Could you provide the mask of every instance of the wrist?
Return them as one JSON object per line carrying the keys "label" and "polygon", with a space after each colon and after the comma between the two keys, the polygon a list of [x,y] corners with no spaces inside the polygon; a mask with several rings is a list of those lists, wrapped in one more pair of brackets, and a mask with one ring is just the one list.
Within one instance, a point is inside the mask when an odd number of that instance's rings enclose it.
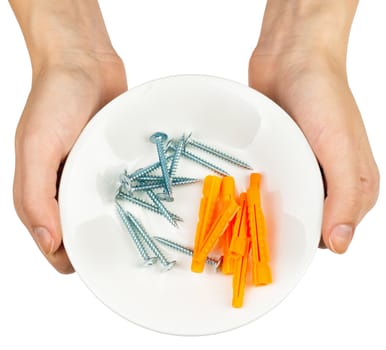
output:
{"label": "wrist", "polygon": [[87,65],[96,58],[107,59],[116,55],[109,38],[97,0],[54,0],[48,2],[44,0],[10,0],[11,5],[20,24],[27,46],[30,55],[33,71],[38,71],[44,66],[70,63],[82,65]]}
{"label": "wrist", "polygon": [[356,0],[345,1],[327,0],[316,0],[312,1],[296,0],[291,1],[281,0],[268,0],[265,12],[260,36],[256,51],[262,55],[279,56],[285,54],[301,53],[305,56],[324,56],[333,58],[337,62],[345,66],[348,38],[352,22],[358,1]]}

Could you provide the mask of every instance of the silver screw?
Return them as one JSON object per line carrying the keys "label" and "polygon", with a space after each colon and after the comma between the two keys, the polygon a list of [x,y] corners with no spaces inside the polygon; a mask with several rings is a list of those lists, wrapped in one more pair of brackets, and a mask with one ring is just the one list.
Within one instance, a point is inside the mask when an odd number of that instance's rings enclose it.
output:
{"label": "silver screw", "polygon": [[[171,181],[173,186],[176,185],[188,184],[201,181],[201,180],[202,179],[179,176],[181,177],[173,177]],[[142,182],[152,182],[159,183],[163,182],[163,178],[162,176],[152,175],[147,175],[141,177],[137,179],[137,181]]]}
{"label": "silver screw", "polygon": [[[173,241],[157,236],[153,236],[153,239],[162,244],[177,251],[189,256],[192,256],[194,251],[190,248],[185,247]],[[223,257],[222,256],[218,259],[217,259],[209,257],[206,258],[206,263],[209,265],[214,266],[218,271],[221,266]]]}
{"label": "silver screw", "polygon": [[164,270],[167,271],[169,270],[175,265],[176,261],[168,261],[160,250],[153,241],[152,239],[139,222],[130,212],[125,212],[127,218],[132,224],[136,229],[142,237],[143,239],[159,260],[164,267]]}
{"label": "silver screw", "polygon": [[173,178],[175,175],[180,158],[183,150],[185,146],[186,140],[185,135],[183,135],[176,143],[175,150],[171,163],[169,170],[169,175],[173,180]]}
{"label": "silver screw", "polygon": [[[126,193],[119,192],[116,196],[117,199],[121,199],[126,200],[143,208],[163,216],[163,214],[159,209],[158,207],[149,203],[148,202],[134,196],[130,195]],[[183,219],[175,214],[169,212],[169,213],[173,220],[178,221],[183,221]]]}
{"label": "silver screw", "polygon": [[162,173],[164,180],[164,185],[165,191],[171,202],[173,200],[171,184],[171,180],[169,174],[164,147],[164,144],[168,137],[165,133],[160,132],[156,132],[150,136],[149,140],[156,145],[160,165]]}
{"label": "silver screw", "polygon": [[[149,190],[162,188],[164,187],[164,183],[163,179],[159,180],[160,181],[155,180],[147,181],[142,181],[142,178],[138,179],[139,183],[138,185],[132,185],[131,183],[128,192],[130,193],[138,191],[145,191]],[[179,177],[181,178],[173,178],[171,182],[172,182],[172,186],[177,186],[195,183],[201,181],[201,179],[184,177]]]}
{"label": "silver screw", "polygon": [[145,266],[149,266],[154,264],[157,260],[157,258],[155,257],[150,257],[147,252],[145,248],[134,229],[130,223],[127,219],[126,215],[124,210],[119,203],[116,202],[116,207],[119,215],[121,219],[128,231],[132,239],[135,244],[138,251],[142,257],[145,263]]}
{"label": "silver screw", "polygon": [[120,185],[117,191],[117,193],[124,193],[128,194],[131,193],[131,179],[130,179],[126,170],[124,170],[124,172],[120,175],[119,179],[120,181]]}
{"label": "silver screw", "polygon": [[250,165],[243,161],[235,157],[217,149],[213,147],[192,139],[188,139],[186,143],[187,144],[202,150],[217,157],[234,164],[241,167],[251,170],[253,169]]}
{"label": "silver screw", "polygon": [[[128,174],[125,170],[125,173],[123,175],[127,177],[131,180],[135,180],[152,172],[156,170],[161,167],[161,163],[160,162],[156,162],[156,163],[150,165],[144,168],[137,169],[137,170],[130,174]],[[170,161],[173,157],[172,155],[166,157],[166,162]]]}
{"label": "silver screw", "polygon": [[[203,166],[223,176],[229,176],[229,173],[224,170],[216,165],[208,161],[203,159],[188,151],[184,150],[182,150],[181,154],[182,156],[195,162],[198,164]],[[176,148],[171,142],[168,146],[170,149],[175,150]]]}
{"label": "silver screw", "polygon": [[170,213],[157,196],[152,190],[145,191],[149,197],[165,218],[176,227],[178,226],[175,220],[171,217]]}

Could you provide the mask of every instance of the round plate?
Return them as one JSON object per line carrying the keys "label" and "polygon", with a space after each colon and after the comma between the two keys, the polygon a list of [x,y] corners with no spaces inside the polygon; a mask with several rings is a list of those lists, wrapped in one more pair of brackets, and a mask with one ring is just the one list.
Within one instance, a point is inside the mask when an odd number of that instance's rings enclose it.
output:
{"label": "round plate", "polygon": [[[112,101],[95,116],[83,131],[68,157],[60,184],[59,201],[64,244],[74,268],[91,291],[107,306],[128,320],[150,329],[165,333],[183,335],[199,335],[216,333],[236,328],[257,319],[280,303],[298,283],[311,262],[320,240],[323,200],[323,186],[318,164],[304,136],[290,117],[267,97],[241,84],[210,76],[175,76],[152,81],[130,90]],[[177,260],[176,266],[168,272],[163,272],[160,263],[146,268],[129,235],[117,214],[114,202],[120,175],[125,169],[130,172],[157,161],[156,147],[149,140],[149,136],[156,131],[166,132],[173,139],[192,132],[192,138],[216,147],[250,163],[254,171],[262,174],[262,205],[266,216],[273,283],[262,287],[253,287],[247,283],[243,308],[232,308],[232,277],[217,272],[209,265],[201,275],[190,271],[191,257],[160,247],[169,260]],[[165,218],[129,203],[121,204],[137,217],[150,235],[161,236],[193,248],[202,183],[174,188],[175,201],[164,204],[170,211],[185,219],[176,229]],[[211,160],[235,177],[238,192],[245,191],[248,186],[250,171],[217,159],[192,148],[191,152]],[[202,178],[212,172],[184,158],[182,158],[176,175]]]}

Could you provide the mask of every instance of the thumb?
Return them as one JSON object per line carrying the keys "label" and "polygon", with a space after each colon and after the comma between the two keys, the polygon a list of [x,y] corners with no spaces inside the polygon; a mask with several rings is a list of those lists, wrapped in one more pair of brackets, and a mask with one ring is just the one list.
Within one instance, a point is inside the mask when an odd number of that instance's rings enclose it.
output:
{"label": "thumb", "polygon": [[371,176],[370,166],[364,167],[362,162],[360,152],[355,152],[355,147],[348,142],[346,144],[341,140],[325,147],[323,153],[319,155],[319,160],[323,169],[326,181],[327,194],[324,206],[324,213],[322,233],[324,244],[331,250],[337,253],[344,253],[347,249],[351,242],[357,225],[363,217],[374,204],[374,197],[373,192],[366,189],[367,183],[371,183]]}
{"label": "thumb", "polygon": [[[342,185],[342,179],[337,178],[331,179],[332,175],[330,172],[329,176],[330,180],[327,180],[327,186],[328,192],[324,207],[324,215],[322,233],[324,244],[331,250],[337,253],[344,253],[349,246],[352,240],[356,226],[359,221],[360,213],[360,197],[356,188],[346,182],[350,181],[352,185],[355,180],[353,179],[348,180],[344,178],[344,182]],[[328,175],[328,170],[326,172]]]}
{"label": "thumb", "polygon": [[16,136],[16,158],[14,184],[14,202],[16,210],[20,218],[29,231],[42,252],[53,266],[60,272],[65,273],[69,273],[73,271],[71,264],[63,247],[58,204],[56,198],[57,189],[58,169],[60,168],[61,158],[59,143],[51,136],[49,131],[39,132],[39,126],[32,132],[25,131],[20,124]]}

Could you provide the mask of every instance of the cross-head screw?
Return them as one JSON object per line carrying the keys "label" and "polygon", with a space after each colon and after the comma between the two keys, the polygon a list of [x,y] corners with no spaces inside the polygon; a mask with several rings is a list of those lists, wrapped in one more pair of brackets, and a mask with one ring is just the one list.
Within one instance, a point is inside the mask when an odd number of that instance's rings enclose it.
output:
{"label": "cross-head screw", "polygon": [[[191,256],[193,255],[193,249],[183,246],[180,244],[162,237],[157,236],[153,236],[153,239],[167,247],[168,247],[186,255]],[[223,256],[221,256],[217,259],[211,257],[207,257],[205,262],[209,265],[214,266],[217,272],[219,271],[222,265],[223,260]]]}
{"label": "cross-head screw", "polygon": [[125,215],[127,219],[138,232],[150,249],[156,256],[160,262],[163,266],[163,271],[167,271],[171,269],[176,263],[176,261],[175,260],[171,261],[167,260],[161,251],[154,242],[150,235],[147,233],[141,224],[130,212],[126,212]]}
{"label": "cross-head screw", "polygon": [[168,135],[164,133],[160,132],[154,132],[149,138],[150,142],[154,143],[156,146],[163,178],[164,180],[164,188],[166,195],[168,201],[173,201],[171,178],[169,174],[164,146],[165,141],[168,139]]}
{"label": "cross-head screw", "polygon": [[124,210],[118,202],[116,200],[116,208],[119,215],[121,219],[129,233],[139,253],[142,257],[144,262],[144,266],[150,266],[156,263],[158,258],[154,257],[150,257],[147,252],[145,247],[141,241],[135,229],[127,219],[126,215]]}
{"label": "cross-head screw", "polygon": [[149,138],[150,142],[154,143],[155,144],[161,143],[165,142],[168,138],[168,135],[162,132],[154,132]]}

